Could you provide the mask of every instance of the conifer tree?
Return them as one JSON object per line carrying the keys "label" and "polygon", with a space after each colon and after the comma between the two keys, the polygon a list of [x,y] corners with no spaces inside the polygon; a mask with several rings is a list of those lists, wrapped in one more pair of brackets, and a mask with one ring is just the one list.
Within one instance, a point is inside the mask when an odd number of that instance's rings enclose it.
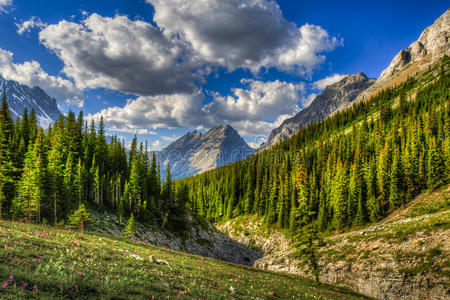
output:
{"label": "conifer tree", "polygon": [[437,143],[435,139],[431,139],[429,148],[428,157],[428,185],[431,187],[435,187],[440,182],[443,177],[444,169],[443,170],[444,165],[442,148]]}
{"label": "conifer tree", "polygon": [[19,219],[23,217],[30,223],[34,218],[39,224],[40,220],[40,209],[43,193],[44,186],[43,185],[44,167],[40,156],[33,145],[30,145],[29,150],[26,155],[25,160],[24,169],[18,187],[18,194],[13,204],[13,210],[15,217]]}
{"label": "conifer tree", "polygon": [[389,198],[390,208],[393,209],[399,208],[403,203],[401,191],[402,191],[402,168],[400,159],[400,155],[397,147],[394,151],[392,166],[390,176],[390,187]]}
{"label": "conifer tree", "polygon": [[61,134],[58,129],[54,134],[51,143],[51,147],[50,151],[48,155],[48,170],[50,182],[53,211],[53,221],[56,226],[58,219],[58,213],[64,193],[64,187],[63,183],[64,179],[64,147],[62,142],[62,138]]}
{"label": "conifer tree", "polygon": [[132,238],[135,233],[136,229],[136,224],[135,220],[134,215],[132,212],[131,215],[128,221],[124,230],[124,235],[129,238]]}
{"label": "conifer tree", "polygon": [[347,189],[348,183],[346,173],[343,165],[338,160],[336,174],[334,180],[333,186],[331,192],[331,197],[334,204],[334,222],[336,229],[340,230],[344,227],[347,218],[346,214],[347,208]]}
{"label": "conifer tree", "polygon": [[80,230],[82,234],[83,236],[84,234],[84,226],[85,222],[87,222],[91,220],[90,216],[85,207],[84,203],[80,203],[79,207],[69,218],[69,227],[76,228]]}

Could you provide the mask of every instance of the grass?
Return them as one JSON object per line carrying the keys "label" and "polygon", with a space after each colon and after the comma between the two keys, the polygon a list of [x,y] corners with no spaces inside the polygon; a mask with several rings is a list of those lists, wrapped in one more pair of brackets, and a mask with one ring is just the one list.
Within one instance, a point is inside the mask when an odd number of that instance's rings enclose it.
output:
{"label": "grass", "polygon": [[[76,298],[113,299],[276,299],[359,299],[363,297],[340,288],[319,284],[298,276],[274,273],[165,249],[119,237],[88,233],[83,236],[77,232],[67,230],[0,220],[0,299],[72,299]],[[169,263],[153,263],[155,259]]]}

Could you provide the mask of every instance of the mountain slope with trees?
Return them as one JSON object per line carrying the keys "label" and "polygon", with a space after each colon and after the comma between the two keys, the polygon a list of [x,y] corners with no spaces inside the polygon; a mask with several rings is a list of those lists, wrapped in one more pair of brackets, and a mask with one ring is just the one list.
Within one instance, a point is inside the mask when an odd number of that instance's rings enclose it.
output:
{"label": "mountain slope with trees", "polygon": [[319,231],[342,230],[379,220],[392,210],[404,205],[425,188],[438,186],[449,182],[450,158],[450,132],[449,77],[450,63],[448,57],[444,57],[440,63],[418,77],[410,78],[398,87],[386,89],[367,101],[358,103],[351,108],[301,130],[290,139],[270,149],[258,153],[246,160],[183,180],[179,184],[187,185],[192,209],[198,214],[213,222],[221,221],[249,214],[263,216],[266,224],[283,229],[295,234],[306,224],[314,223]]}

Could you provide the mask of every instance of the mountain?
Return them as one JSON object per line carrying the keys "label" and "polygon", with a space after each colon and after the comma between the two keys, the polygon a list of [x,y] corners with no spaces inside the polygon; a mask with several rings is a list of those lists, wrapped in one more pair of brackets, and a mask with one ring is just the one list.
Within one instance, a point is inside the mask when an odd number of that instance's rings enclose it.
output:
{"label": "mountain", "polygon": [[248,146],[248,145],[231,126],[220,125],[213,128],[204,134],[196,131],[188,133],[181,137],[158,153],[159,160],[163,167],[170,163],[173,178],[181,178],[190,176],[234,162],[245,158],[256,151]]}
{"label": "mountain", "polygon": [[325,89],[320,95],[316,97],[308,107],[302,110],[293,117],[285,120],[280,126],[272,131],[267,142],[263,147],[269,147],[287,139],[294,134],[301,128],[306,126],[308,124],[325,118],[341,108],[349,106],[358,95],[372,85],[375,81],[375,79],[370,79],[362,73],[348,75],[338,82],[328,86]]}
{"label": "mountain", "polygon": [[37,86],[31,88],[12,80],[6,80],[0,74],[0,95],[6,94],[11,113],[14,119],[22,115],[24,108],[27,108],[29,113],[33,109],[35,110],[38,122],[42,127],[47,127],[55,121],[56,121],[61,113],[59,110],[55,99],[46,94],[44,90]]}
{"label": "mountain", "polygon": [[414,42],[406,49],[401,50],[395,57],[387,68],[383,71],[378,79],[368,79],[362,72],[355,75],[348,75],[339,82],[329,86],[312,102],[310,106],[303,110],[293,117],[284,121],[281,126],[273,130],[269,137],[268,142],[262,147],[269,147],[282,141],[287,139],[307,124],[324,118],[338,111],[342,111],[351,105],[367,98],[388,87],[393,87],[403,82],[409,77],[421,72],[439,60],[442,56],[450,54],[450,8],[431,25],[424,30],[417,41]]}
{"label": "mountain", "polygon": [[358,102],[367,98],[388,87],[392,87],[399,84],[408,78],[427,69],[431,65],[438,61],[443,55],[450,55],[450,8],[447,11],[421,33],[420,37],[407,48],[400,51],[394,58],[389,65],[381,74],[374,85],[359,95],[355,101]]}

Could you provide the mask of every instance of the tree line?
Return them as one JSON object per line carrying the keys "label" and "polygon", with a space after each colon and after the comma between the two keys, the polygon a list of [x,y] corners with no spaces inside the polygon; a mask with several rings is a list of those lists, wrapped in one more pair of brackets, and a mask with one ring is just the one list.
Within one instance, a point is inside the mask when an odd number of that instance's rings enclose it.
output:
{"label": "tree line", "polygon": [[183,225],[184,215],[188,201],[187,187],[182,185],[175,186],[172,182],[169,166],[164,177],[160,173],[160,166],[154,155],[150,155],[146,144],[138,143],[136,137],[132,141],[130,150],[126,150],[124,142],[115,137],[106,137],[103,118],[97,126],[93,120],[88,124],[84,121],[82,111],[77,117],[70,111],[67,116],[61,115],[54,125],[44,129],[37,124],[36,112],[24,110],[23,115],[13,121],[6,97],[3,95],[0,110],[0,218],[39,223],[61,224],[67,221],[73,212],[83,204],[98,211],[106,211],[117,214],[120,220],[133,214],[136,219],[174,229],[180,229]]}
{"label": "tree line", "polygon": [[5,94],[0,107],[0,218],[39,223],[61,224],[75,218],[83,227],[84,206],[97,211],[117,214],[119,220],[133,216],[131,220],[156,224],[172,229],[183,229],[187,210],[212,222],[222,221],[244,215],[257,215],[263,217],[266,224],[294,233],[305,228],[310,231],[340,230],[379,220],[391,211],[407,203],[424,189],[449,183],[450,149],[449,57],[444,57],[438,67],[431,69],[419,78],[410,78],[401,85],[386,89],[370,99],[359,103],[322,121],[308,125],[291,138],[267,150],[261,151],[244,160],[182,180],[172,182],[169,165],[165,175],[161,176],[159,163],[144,143],[139,143],[135,136],[128,151],[124,142],[115,137],[106,137],[103,119],[97,124],[92,120],[89,124],[84,121],[82,112],[77,116],[72,112],[62,116],[46,130],[38,126],[35,112],[26,110],[13,122]]}
{"label": "tree line", "polygon": [[180,182],[189,186],[190,205],[193,211],[213,222],[222,221],[245,215],[257,215],[263,217],[267,226],[274,226],[294,234],[306,226],[313,224],[316,230],[323,232],[348,228],[379,220],[391,211],[404,205],[426,188],[435,187],[449,183],[450,157],[450,147],[449,58],[445,56],[437,67],[430,69],[423,76],[409,79],[401,85],[383,90],[375,96],[331,117],[303,128],[291,138],[270,149],[261,151],[245,160],[185,179]]}

